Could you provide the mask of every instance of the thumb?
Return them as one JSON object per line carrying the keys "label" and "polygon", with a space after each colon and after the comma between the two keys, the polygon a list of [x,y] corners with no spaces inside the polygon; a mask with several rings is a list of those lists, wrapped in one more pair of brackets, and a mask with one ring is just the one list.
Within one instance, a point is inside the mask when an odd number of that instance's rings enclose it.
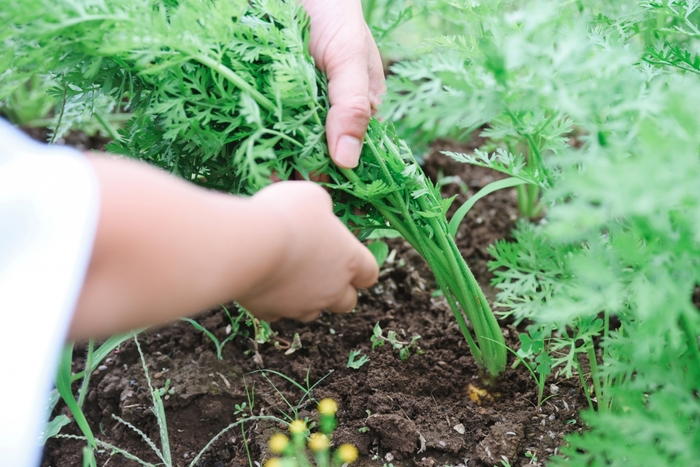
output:
{"label": "thumb", "polygon": [[328,79],[329,96],[331,105],[326,122],[326,135],[331,157],[338,166],[345,168],[354,168],[358,163],[366,130],[371,116],[371,108],[369,92],[368,53],[358,53],[352,50],[352,53],[336,54],[328,58],[325,69]]}

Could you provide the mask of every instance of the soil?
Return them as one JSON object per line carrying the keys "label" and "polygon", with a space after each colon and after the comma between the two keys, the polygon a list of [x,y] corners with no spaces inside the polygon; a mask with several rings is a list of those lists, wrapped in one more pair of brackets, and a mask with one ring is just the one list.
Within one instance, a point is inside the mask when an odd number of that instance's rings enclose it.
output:
{"label": "soil", "polygon": [[[334,444],[349,442],[359,447],[359,466],[503,466],[502,460],[513,466],[539,466],[558,451],[566,434],[583,428],[577,413],[587,405],[577,380],[547,381],[544,405],[537,407],[537,385],[523,365],[507,370],[494,387],[484,383],[446,302],[435,294],[434,280],[426,264],[403,240],[390,240],[391,254],[375,287],[362,291],[356,311],[345,315],[325,314],[310,325],[284,320],[271,325],[276,334],[269,343],[261,344],[241,335],[226,343],[219,361],[213,341],[184,321],[142,333],[139,337],[154,387],[161,388],[170,380],[165,406],[173,465],[186,467],[214,436],[244,415],[272,415],[286,421],[295,416],[315,419],[315,401],[328,397],[335,399],[340,407]],[[142,431],[160,447],[158,429],[144,372],[135,344],[131,339],[109,356],[93,374],[84,409],[96,437],[154,464],[161,462],[140,435],[113,417],[117,416]],[[488,246],[498,239],[508,238],[518,215],[515,191],[499,191],[479,201],[463,222],[457,238],[459,247],[491,301],[495,297],[490,282]],[[265,444],[271,435],[285,428],[280,422],[257,420],[232,428],[214,442],[194,465],[201,467],[260,466],[270,455]],[[499,175],[491,171],[454,162],[439,154],[439,150],[471,150],[469,146],[456,147],[449,143],[435,143],[424,167],[430,177],[457,181],[444,186],[445,195],[459,194],[455,207]],[[53,438],[45,446],[42,467],[81,466],[84,441]],[[388,344],[372,350],[370,338],[377,322],[385,332],[392,329],[403,342],[421,336],[406,362]],[[220,308],[206,312],[195,319],[221,341],[228,336],[230,320]],[[98,455],[98,465],[121,466],[139,465],[119,454],[102,453]],[[351,350],[358,350],[371,359],[357,370],[346,367]],[[509,346],[518,349],[517,329],[504,322],[504,332]],[[83,368],[85,347],[77,346],[73,362],[76,373]],[[75,423],[69,424],[61,433],[80,435]],[[302,347],[290,352],[289,345],[296,337]],[[101,147],[101,141],[86,141],[84,147]],[[70,413],[60,404],[55,413]]]}

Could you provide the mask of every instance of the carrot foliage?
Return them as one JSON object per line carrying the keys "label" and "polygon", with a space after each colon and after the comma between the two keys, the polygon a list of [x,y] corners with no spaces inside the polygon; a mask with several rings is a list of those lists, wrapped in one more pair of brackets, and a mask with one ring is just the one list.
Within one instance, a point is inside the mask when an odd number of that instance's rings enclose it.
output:
{"label": "carrot foliage", "polygon": [[434,185],[424,175],[407,145],[395,136],[392,125],[371,121],[359,167],[353,171],[339,169],[329,161],[323,126],[329,105],[326,79],[316,68],[306,49],[309,38],[306,15],[296,1],[264,0],[34,0],[23,2],[1,0],[0,21],[9,25],[0,38],[5,44],[0,60],[9,69],[0,78],[0,100],[38,72],[50,74],[57,84],[56,94],[62,97],[55,125],[57,132],[66,127],[68,117],[110,108],[133,116],[119,132],[109,150],[149,162],[202,186],[236,194],[251,195],[270,183],[272,175],[285,181],[297,173],[308,179],[314,172],[328,175],[337,215],[363,238],[377,228],[393,228],[409,241],[429,263],[477,361],[493,377],[505,367],[506,353],[502,334],[483,294],[449,235],[445,215],[451,200],[443,200]]}

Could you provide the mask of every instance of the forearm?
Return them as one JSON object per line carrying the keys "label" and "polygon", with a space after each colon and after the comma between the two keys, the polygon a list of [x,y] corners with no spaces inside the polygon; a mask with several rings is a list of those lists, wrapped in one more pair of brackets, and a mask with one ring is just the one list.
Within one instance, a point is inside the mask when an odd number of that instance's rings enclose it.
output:
{"label": "forearm", "polygon": [[101,187],[101,211],[91,262],[71,327],[71,339],[112,333],[167,321],[243,296],[268,274],[283,250],[281,226],[272,226],[250,200],[202,190],[141,163],[92,155],[91,160]]}

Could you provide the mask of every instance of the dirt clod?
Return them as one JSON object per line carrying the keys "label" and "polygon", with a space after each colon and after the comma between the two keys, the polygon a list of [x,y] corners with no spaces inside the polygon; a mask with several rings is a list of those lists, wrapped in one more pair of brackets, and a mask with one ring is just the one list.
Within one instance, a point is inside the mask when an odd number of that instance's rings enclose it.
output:
{"label": "dirt clod", "polygon": [[502,423],[498,422],[491,427],[490,432],[476,447],[476,453],[479,459],[486,465],[491,465],[499,463],[503,460],[510,462],[516,459],[524,437],[524,430],[522,425],[517,423]]}
{"label": "dirt clod", "polygon": [[387,415],[377,414],[369,417],[367,421],[367,426],[375,432],[379,439],[380,447],[384,450],[389,451],[394,454],[394,458],[402,459],[406,456],[411,454],[417,450],[419,446],[419,433],[414,422],[395,414]]}

